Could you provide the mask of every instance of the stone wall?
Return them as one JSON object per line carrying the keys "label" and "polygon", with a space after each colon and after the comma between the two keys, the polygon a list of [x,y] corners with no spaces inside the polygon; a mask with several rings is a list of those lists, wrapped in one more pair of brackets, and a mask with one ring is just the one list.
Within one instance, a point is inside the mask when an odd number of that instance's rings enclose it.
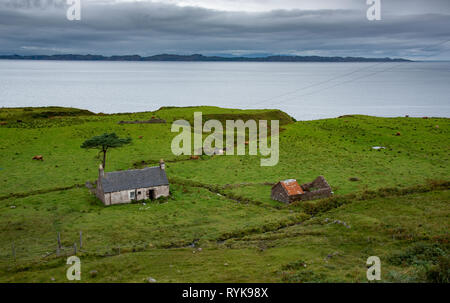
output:
{"label": "stone wall", "polygon": [[285,191],[285,190],[281,184],[279,183],[272,188],[271,194],[271,198],[276,201],[284,202],[285,203],[289,203],[290,201],[289,197]]}
{"label": "stone wall", "polygon": [[330,186],[323,176],[318,176],[314,181],[309,183],[303,184],[301,186],[304,191],[304,195],[301,195],[301,200],[304,201],[308,200],[319,199],[329,197],[332,195],[332,190]]}
{"label": "stone wall", "polygon": [[[98,195],[99,199],[102,200],[105,205],[109,205],[124,204],[131,203],[135,201],[140,201],[153,198],[148,195],[149,190],[154,190],[154,199],[161,197],[168,197],[170,193],[169,189],[169,185],[163,186],[144,188],[140,188],[135,190],[128,190],[117,192],[107,193]],[[130,192],[134,191],[136,199],[130,199]]]}

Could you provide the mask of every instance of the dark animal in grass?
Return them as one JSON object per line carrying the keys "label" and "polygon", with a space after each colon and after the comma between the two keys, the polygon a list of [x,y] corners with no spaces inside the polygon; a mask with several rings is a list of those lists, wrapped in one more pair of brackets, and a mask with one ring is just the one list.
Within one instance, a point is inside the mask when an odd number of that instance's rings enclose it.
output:
{"label": "dark animal in grass", "polygon": [[361,180],[360,179],[356,177],[352,177],[348,179],[351,181],[354,182]]}
{"label": "dark animal in grass", "polygon": [[43,161],[44,160],[42,155],[37,155],[33,157],[32,160],[36,160]]}
{"label": "dark animal in grass", "polygon": [[402,133],[398,132],[397,131],[396,136],[401,136],[401,134]]}

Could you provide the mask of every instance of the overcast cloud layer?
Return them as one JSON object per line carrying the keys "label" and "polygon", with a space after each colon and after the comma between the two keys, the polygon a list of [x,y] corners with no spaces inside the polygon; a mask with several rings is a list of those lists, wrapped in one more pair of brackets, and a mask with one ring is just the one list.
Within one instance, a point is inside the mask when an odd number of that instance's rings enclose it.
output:
{"label": "overcast cloud layer", "polygon": [[81,21],[67,21],[66,16],[67,5],[65,0],[0,0],[0,54],[53,54],[64,53],[118,55],[128,54],[151,55],[163,53],[186,54],[199,53],[207,55],[264,55],[271,54],[384,57],[398,57],[429,60],[450,59],[450,36],[450,0],[382,0],[382,20],[369,22],[366,17],[366,0],[180,0],[135,1],[131,0],[82,0]]}

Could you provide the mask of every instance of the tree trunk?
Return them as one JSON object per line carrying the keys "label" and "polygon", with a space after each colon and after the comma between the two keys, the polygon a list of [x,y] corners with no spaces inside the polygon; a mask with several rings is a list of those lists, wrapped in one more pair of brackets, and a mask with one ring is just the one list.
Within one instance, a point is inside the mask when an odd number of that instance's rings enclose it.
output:
{"label": "tree trunk", "polygon": [[103,151],[103,168],[105,171],[106,167],[106,154],[107,150],[105,148]]}

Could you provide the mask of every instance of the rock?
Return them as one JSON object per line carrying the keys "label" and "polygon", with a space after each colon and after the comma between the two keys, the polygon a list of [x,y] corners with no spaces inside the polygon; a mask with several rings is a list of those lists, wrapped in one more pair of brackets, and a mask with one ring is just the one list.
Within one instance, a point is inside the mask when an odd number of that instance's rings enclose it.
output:
{"label": "rock", "polygon": [[329,259],[338,255],[340,254],[337,252],[333,252],[332,254],[328,254],[326,258]]}
{"label": "rock", "polygon": [[55,278],[53,277],[50,278],[51,281],[55,281]]}
{"label": "rock", "polygon": [[356,177],[352,177],[348,179],[351,181],[354,182],[360,181],[360,179]]}
{"label": "rock", "polygon": [[228,266],[228,263],[224,263],[224,266]]}
{"label": "rock", "polygon": [[17,206],[13,205],[9,207],[12,209],[15,209],[16,207]]}
{"label": "rock", "polygon": [[145,279],[146,282],[151,283],[156,283],[157,282],[156,279],[152,278],[153,277],[149,277]]}
{"label": "rock", "polygon": [[96,277],[98,275],[98,271],[96,270],[91,270],[89,273],[91,277]]}
{"label": "rock", "polygon": [[199,246],[198,251],[202,251],[202,247],[201,249]]}

